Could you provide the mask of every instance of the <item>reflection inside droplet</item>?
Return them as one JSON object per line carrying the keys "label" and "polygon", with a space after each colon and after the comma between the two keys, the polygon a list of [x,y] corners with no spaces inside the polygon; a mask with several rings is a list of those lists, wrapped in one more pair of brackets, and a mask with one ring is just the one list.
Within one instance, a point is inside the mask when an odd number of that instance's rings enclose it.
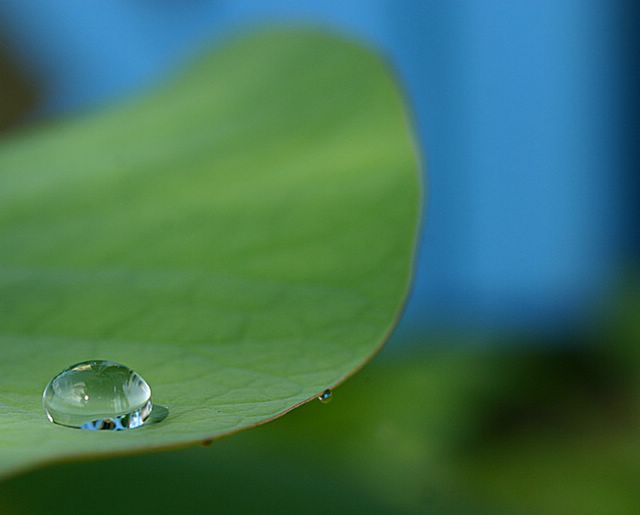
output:
{"label": "reflection inside droplet", "polygon": [[[151,388],[139,374],[125,366],[111,361],[93,360],[71,366],[53,378],[46,387],[43,396],[43,405],[49,420],[54,423],[70,427],[93,430],[110,430],[117,431],[137,428],[146,423],[154,409],[151,398]],[[160,419],[165,418],[168,411],[164,407],[165,413]]]}
{"label": "reflection inside droplet", "polygon": [[332,399],[333,394],[332,390],[328,389],[327,388],[318,398],[318,400],[323,403],[329,403]]}

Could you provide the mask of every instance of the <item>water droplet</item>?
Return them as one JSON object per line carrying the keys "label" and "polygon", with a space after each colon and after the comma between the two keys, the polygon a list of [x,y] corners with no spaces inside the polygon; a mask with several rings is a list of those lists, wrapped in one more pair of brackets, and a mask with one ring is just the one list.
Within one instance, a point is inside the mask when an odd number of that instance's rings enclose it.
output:
{"label": "water droplet", "polygon": [[76,364],[63,371],[52,379],[45,389],[43,396],[43,406],[50,421],[65,426],[93,430],[120,430],[133,429],[143,425],[152,412],[151,390],[148,384],[139,374],[127,367],[114,362],[101,360],[93,360]]}
{"label": "water droplet", "polygon": [[325,404],[330,402],[332,399],[333,393],[331,389],[326,389],[318,398],[319,401]]}

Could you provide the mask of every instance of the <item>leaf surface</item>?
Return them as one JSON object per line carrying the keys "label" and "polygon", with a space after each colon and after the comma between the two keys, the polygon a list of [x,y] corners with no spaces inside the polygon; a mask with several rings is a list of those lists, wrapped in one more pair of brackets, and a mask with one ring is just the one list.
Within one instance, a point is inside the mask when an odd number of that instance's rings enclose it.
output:
{"label": "leaf surface", "polygon": [[[344,380],[370,358],[392,329],[406,295],[410,279],[420,200],[418,166],[410,128],[398,87],[378,57],[355,43],[319,32],[283,30],[262,32],[233,40],[162,87],[103,112],[61,122],[4,140],[0,151],[0,476],[45,461],[150,450],[219,437],[273,419]],[[152,385],[154,401],[170,408],[166,421],[133,431],[116,433],[73,430],[48,423],[41,405],[41,393],[48,381],[66,366],[89,359],[109,359],[132,367]]]}

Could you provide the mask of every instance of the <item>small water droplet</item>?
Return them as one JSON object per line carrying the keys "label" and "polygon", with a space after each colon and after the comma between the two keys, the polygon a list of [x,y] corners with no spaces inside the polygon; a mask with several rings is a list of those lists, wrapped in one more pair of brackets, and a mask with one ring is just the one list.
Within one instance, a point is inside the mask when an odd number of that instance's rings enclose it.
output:
{"label": "small water droplet", "polygon": [[326,389],[318,398],[319,401],[325,404],[330,402],[332,400],[333,394],[332,390],[330,389]]}
{"label": "small water droplet", "polygon": [[52,379],[45,389],[43,396],[43,405],[49,420],[54,423],[70,427],[93,430],[121,430],[132,429],[142,426],[149,417],[152,411],[151,388],[139,374],[125,366],[111,361],[93,360],[76,364],[66,369]]}

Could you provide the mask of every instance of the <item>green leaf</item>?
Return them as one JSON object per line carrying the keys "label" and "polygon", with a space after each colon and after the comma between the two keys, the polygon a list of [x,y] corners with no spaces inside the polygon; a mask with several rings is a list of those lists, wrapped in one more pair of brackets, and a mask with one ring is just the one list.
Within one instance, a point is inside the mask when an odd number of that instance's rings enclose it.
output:
{"label": "green leaf", "polygon": [[[484,362],[479,352],[472,358],[412,352],[378,359],[337,391],[330,404],[312,403],[267,426],[216,442],[209,447],[83,463],[57,464],[0,483],[0,513],[7,514],[73,513],[80,506],[91,505],[92,515],[111,514],[114,504],[94,500],[113,498],[116,491],[118,503],[136,513],[178,513],[271,514],[294,513],[315,514],[340,513],[393,514],[415,513],[434,514],[460,514],[479,513],[469,505],[462,505],[460,498],[463,493],[460,483],[450,499],[442,489],[450,478],[446,473],[451,446],[459,431],[451,425],[466,422],[474,400],[473,392],[483,388]],[[140,495],[143,489],[152,489],[153,495]],[[247,485],[251,485],[251,495],[247,495]],[[79,490],[78,484],[90,485]]]}
{"label": "green leaf", "polygon": [[[287,30],[258,33],[237,40],[190,68],[179,80],[106,112],[49,126],[3,141],[0,154],[0,476],[47,461],[166,448],[218,437],[271,420],[346,379],[376,352],[395,324],[409,285],[419,209],[419,174],[413,142],[401,94],[380,58],[357,44],[318,32]],[[65,366],[88,359],[109,359],[131,366],[152,385],[155,401],[170,408],[169,417],[162,423],[122,433],[80,431],[53,425],[45,419],[40,397],[47,382]]]}

